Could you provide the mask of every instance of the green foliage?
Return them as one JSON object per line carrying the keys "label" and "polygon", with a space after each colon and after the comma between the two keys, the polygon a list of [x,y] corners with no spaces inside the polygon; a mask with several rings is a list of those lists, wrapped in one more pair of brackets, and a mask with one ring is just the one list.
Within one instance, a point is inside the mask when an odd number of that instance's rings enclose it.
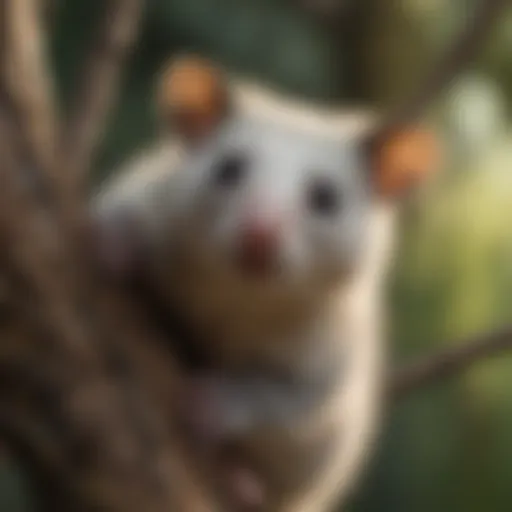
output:
{"label": "green foliage", "polygon": [[[512,139],[508,132],[472,165],[450,180],[442,180],[417,211],[408,216],[392,294],[395,317],[395,339],[400,353],[420,353],[439,347],[440,343],[472,333],[484,332],[508,321],[512,307],[512,232],[509,219],[512,215],[512,177],[508,171],[512,163]],[[374,467],[355,507],[356,511],[384,510],[426,512],[433,510],[473,510],[478,512],[508,510],[511,494],[505,475],[511,475],[510,453],[512,441],[506,430],[511,420],[510,398],[512,359],[504,357],[476,367],[466,376],[439,388],[415,394],[394,412]]]}
{"label": "green foliage", "polygon": [[[192,51],[215,58],[229,69],[270,84],[291,94],[316,98],[321,101],[330,101],[339,96],[343,89],[339,78],[343,55],[334,57],[330,37],[301,12],[285,3],[223,0],[151,0],[148,4],[142,38],[129,67],[122,91],[121,108],[114,112],[109,132],[98,161],[98,178],[104,175],[104,171],[124,156],[127,148],[134,148],[151,138],[155,129],[155,118],[150,100],[156,73],[165,61],[177,52]],[[63,2],[53,39],[53,49],[61,98],[64,105],[68,104],[85,49],[94,36],[92,28],[97,20],[103,2],[96,0],[77,0],[73,2]]]}
{"label": "green foliage", "polygon": [[267,2],[224,0],[190,0],[186,2],[158,0],[154,2],[155,19],[154,24],[156,33],[162,34],[164,42],[181,48],[198,51],[211,56],[238,72],[270,82],[297,94],[327,98],[335,96],[338,92],[333,86],[332,66],[334,62],[331,55],[327,36],[296,8],[281,2]]}

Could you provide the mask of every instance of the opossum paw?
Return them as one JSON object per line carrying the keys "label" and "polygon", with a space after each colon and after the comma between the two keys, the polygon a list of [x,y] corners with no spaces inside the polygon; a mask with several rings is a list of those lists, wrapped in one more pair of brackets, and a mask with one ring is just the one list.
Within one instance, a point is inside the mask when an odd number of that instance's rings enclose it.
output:
{"label": "opossum paw", "polygon": [[227,477],[229,487],[228,491],[231,496],[235,510],[246,512],[254,512],[264,510],[265,500],[266,497],[263,483],[253,471],[240,466],[231,468]]}
{"label": "opossum paw", "polygon": [[202,446],[209,446],[218,444],[225,438],[225,431],[224,424],[221,413],[222,408],[221,403],[221,397],[214,378],[206,377],[194,377],[187,383],[182,405],[183,421],[184,425],[193,439]]}

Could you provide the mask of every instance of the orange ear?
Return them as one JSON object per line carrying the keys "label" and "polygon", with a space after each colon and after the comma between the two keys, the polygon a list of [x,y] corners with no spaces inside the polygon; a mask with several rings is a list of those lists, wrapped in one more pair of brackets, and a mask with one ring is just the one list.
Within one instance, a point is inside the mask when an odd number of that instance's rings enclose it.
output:
{"label": "orange ear", "polygon": [[440,147],[437,139],[431,131],[417,127],[406,127],[388,134],[374,145],[371,156],[373,171],[377,192],[381,195],[387,197],[395,197],[402,194],[437,170],[440,159]]}
{"label": "orange ear", "polygon": [[198,57],[187,57],[176,60],[164,73],[162,77],[158,96],[159,102],[159,110],[164,113],[165,118],[173,124],[179,134],[188,140],[194,141],[210,133],[218,124],[226,114],[228,109],[228,88],[223,74],[210,63]]}

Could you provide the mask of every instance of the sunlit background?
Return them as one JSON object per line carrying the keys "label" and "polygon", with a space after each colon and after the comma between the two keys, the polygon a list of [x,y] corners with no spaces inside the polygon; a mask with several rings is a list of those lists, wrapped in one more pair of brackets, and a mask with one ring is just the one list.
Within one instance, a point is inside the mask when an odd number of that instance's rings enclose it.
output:
{"label": "sunlit background", "polygon": [[[476,0],[149,0],[143,33],[125,79],[122,100],[114,116],[97,163],[97,180],[127,155],[150,141],[156,130],[156,118],[151,101],[155,75],[166,58],[178,51],[193,50],[222,62],[225,66],[292,95],[330,102],[390,107],[410,92],[468,19]],[[482,50],[479,60],[434,104],[431,113],[448,147],[447,163],[440,179],[407,210],[390,295],[393,314],[393,349],[396,362],[433,350],[467,334],[483,332],[508,322],[512,315],[512,127],[510,120],[512,101],[512,15],[510,9]],[[512,354],[477,365],[462,377],[415,393],[393,410],[366,478],[351,508],[352,512],[430,512],[434,511],[497,512],[511,510],[512,496]],[[62,99],[64,103],[103,1],[70,0],[53,3],[61,6],[50,16],[53,38],[53,51]],[[12,462],[6,462],[0,472],[0,511],[31,511],[30,495]]]}

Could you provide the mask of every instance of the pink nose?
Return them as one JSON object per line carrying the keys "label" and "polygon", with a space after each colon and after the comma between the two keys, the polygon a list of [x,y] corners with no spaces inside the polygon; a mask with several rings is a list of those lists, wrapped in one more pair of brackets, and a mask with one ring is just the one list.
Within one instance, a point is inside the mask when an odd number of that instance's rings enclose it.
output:
{"label": "pink nose", "polygon": [[272,268],[275,263],[279,239],[279,231],[278,227],[275,223],[252,220],[241,227],[238,251],[238,261],[243,270],[253,273],[264,273]]}

